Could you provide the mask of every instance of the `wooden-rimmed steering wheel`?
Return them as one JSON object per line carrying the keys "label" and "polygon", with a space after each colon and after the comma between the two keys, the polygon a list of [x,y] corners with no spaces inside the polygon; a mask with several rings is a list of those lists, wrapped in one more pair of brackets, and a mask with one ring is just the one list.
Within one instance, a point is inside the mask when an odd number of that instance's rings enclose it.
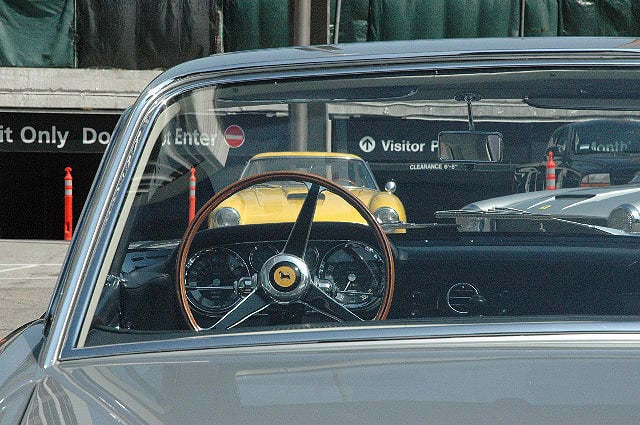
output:
{"label": "wooden-rimmed steering wheel", "polygon": [[387,317],[390,307],[394,289],[394,261],[390,242],[381,226],[362,201],[343,187],[323,177],[313,174],[290,171],[275,171],[252,176],[235,182],[218,192],[199,210],[187,227],[178,249],[176,272],[176,289],[180,308],[187,325],[194,330],[203,330],[193,314],[187,294],[186,281],[186,265],[190,255],[190,249],[196,234],[213,210],[232,195],[251,186],[272,181],[293,181],[303,183],[308,187],[307,195],[295,222],[288,236],[283,250],[266,261],[258,274],[253,277],[252,290],[211,327],[206,329],[229,329],[241,323],[248,318],[273,305],[284,305],[298,303],[313,307],[321,313],[338,321],[359,321],[363,319],[337,301],[325,291],[316,285],[309,269],[303,260],[308,243],[319,194],[325,190],[339,196],[352,206],[365,220],[374,234],[385,264],[384,291],[374,320],[381,320]]}

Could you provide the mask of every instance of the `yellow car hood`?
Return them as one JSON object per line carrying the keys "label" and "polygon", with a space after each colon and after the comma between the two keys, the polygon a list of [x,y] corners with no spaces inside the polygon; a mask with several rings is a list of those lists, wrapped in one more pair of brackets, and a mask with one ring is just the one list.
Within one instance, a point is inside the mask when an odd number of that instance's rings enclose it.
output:
{"label": "yellow car hood", "polygon": [[[240,224],[253,224],[279,222],[292,222],[296,219],[307,193],[306,187],[296,186],[263,185],[258,187],[246,189],[237,193],[221,204],[217,209],[224,207],[232,207],[240,213]],[[365,221],[355,209],[338,196],[325,190],[320,194],[315,215],[315,221],[335,221],[364,223]],[[358,197],[368,206],[370,199],[378,193],[374,190],[359,188],[352,188],[351,192]]]}

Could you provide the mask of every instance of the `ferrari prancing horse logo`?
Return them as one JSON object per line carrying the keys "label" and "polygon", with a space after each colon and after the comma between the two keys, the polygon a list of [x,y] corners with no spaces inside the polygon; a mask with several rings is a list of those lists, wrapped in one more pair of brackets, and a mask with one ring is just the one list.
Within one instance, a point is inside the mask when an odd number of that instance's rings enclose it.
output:
{"label": "ferrari prancing horse logo", "polygon": [[291,266],[287,265],[281,265],[274,270],[273,274],[273,278],[276,284],[283,288],[288,288],[294,284],[297,280],[297,276],[295,270]]}

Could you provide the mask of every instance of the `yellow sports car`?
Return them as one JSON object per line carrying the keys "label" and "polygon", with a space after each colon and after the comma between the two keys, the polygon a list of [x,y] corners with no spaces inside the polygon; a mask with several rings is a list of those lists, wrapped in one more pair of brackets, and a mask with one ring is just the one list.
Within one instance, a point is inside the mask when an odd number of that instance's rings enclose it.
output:
{"label": "yellow sports car", "polygon": [[[245,178],[264,172],[285,170],[312,173],[329,179],[343,186],[362,200],[381,224],[395,224],[406,221],[406,214],[403,204],[393,192],[395,188],[393,183],[387,184],[384,191],[380,190],[367,163],[361,158],[353,154],[322,152],[274,152],[255,155],[247,163],[240,177]],[[275,222],[294,222],[307,194],[307,187],[302,183],[286,181],[258,185],[244,190],[231,197],[214,210],[209,217],[209,228],[245,224],[255,224]],[[330,192],[321,194],[315,214],[315,221],[364,222],[360,214],[342,199]]]}

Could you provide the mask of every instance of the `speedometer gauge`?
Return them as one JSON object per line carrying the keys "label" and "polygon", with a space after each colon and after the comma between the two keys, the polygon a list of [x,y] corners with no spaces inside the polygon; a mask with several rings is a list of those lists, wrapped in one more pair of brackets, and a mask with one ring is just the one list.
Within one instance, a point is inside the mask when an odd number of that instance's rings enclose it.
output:
{"label": "speedometer gauge", "polygon": [[357,242],[347,242],[335,247],[326,254],[319,267],[319,278],[331,280],[335,284],[336,290],[335,299],[346,307],[352,309],[365,309],[377,305],[380,301],[384,293],[385,271],[384,260],[376,250],[365,244]]}
{"label": "speedometer gauge", "polygon": [[201,250],[192,256],[187,263],[185,269],[185,288],[187,297],[190,303],[197,311],[208,316],[218,316],[229,310],[239,299],[235,284],[241,277],[249,276],[249,270],[243,259],[236,252],[223,248]]}

